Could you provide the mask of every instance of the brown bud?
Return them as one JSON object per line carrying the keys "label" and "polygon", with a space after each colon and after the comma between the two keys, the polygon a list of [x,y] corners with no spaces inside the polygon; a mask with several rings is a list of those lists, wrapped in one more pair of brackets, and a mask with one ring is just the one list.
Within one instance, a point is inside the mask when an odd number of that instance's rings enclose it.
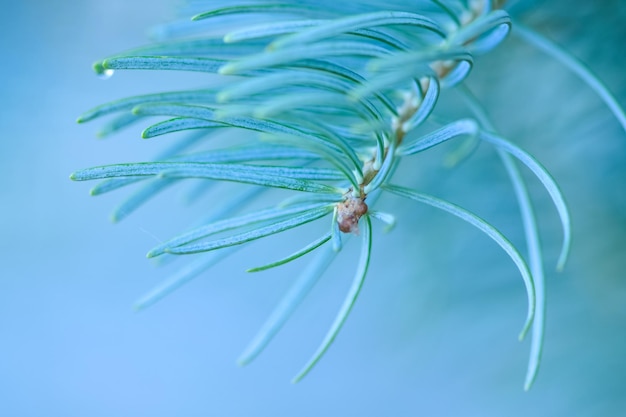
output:
{"label": "brown bud", "polygon": [[337,221],[339,230],[345,233],[351,233],[358,234],[358,223],[360,218],[368,212],[368,207],[363,198],[350,196],[347,199],[337,205]]}

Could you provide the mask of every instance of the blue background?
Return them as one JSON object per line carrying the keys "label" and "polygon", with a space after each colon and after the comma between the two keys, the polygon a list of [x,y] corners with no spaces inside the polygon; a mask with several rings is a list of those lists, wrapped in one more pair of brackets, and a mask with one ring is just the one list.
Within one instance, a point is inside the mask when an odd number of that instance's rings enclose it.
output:
{"label": "blue background", "polygon": [[[199,85],[202,74],[120,73],[103,82],[89,68],[96,59],[146,42],[146,30],[174,14],[170,2],[69,1],[4,2],[0,19],[0,331],[0,416],[347,416],[626,415],[626,134],[597,97],[573,75],[551,59],[512,38],[477,63],[469,81],[504,134],[524,146],[552,171],[571,206],[574,235],[572,256],[563,274],[553,272],[560,236],[558,219],[544,190],[528,175],[537,205],[547,261],[548,321],[543,364],[535,386],[528,394],[522,390],[529,345],[515,339],[525,315],[525,291],[514,266],[498,247],[471,227],[431,209],[392,199],[382,205],[399,217],[396,229],[385,236],[377,226],[372,268],[354,312],[325,358],[302,383],[288,383],[317,347],[348,288],[357,253],[352,244],[262,356],[247,368],[237,368],[235,360],[304,263],[287,266],[282,272],[247,276],[242,270],[287,251],[306,239],[298,233],[251,247],[147,311],[134,314],[131,302],[174,271],[178,264],[157,268],[143,256],[158,240],[168,238],[220,200],[214,196],[185,208],[176,191],[159,198],[120,224],[112,225],[107,216],[126,193],[88,197],[89,184],[73,183],[67,178],[73,170],[99,164],[147,159],[169,140],[142,141],[137,127],[105,141],[94,138],[99,124],[76,125],[76,116],[99,103],[137,93]],[[524,15],[527,21],[586,61],[626,105],[624,2],[570,2],[546,1]],[[415,159],[415,177],[420,188],[466,206],[492,221],[521,245],[522,234],[512,192],[492,150],[485,146],[453,171],[442,166],[443,150]]]}

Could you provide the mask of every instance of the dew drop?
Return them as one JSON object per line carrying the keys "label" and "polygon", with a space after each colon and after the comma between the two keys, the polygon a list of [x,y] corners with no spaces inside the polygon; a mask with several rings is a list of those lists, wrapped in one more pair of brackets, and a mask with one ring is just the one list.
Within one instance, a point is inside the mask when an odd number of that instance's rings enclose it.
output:
{"label": "dew drop", "polygon": [[105,69],[104,71],[98,74],[98,77],[102,79],[107,79],[113,76],[114,74],[114,70],[112,69]]}
{"label": "dew drop", "polygon": [[97,62],[93,64],[93,69],[99,77],[103,79],[107,79],[114,75],[114,70],[112,69],[105,68],[102,62]]}

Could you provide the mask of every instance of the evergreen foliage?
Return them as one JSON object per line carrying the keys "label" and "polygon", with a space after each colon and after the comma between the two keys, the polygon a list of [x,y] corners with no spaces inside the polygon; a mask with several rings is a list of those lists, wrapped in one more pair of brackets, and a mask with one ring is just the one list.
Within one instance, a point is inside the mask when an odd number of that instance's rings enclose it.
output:
{"label": "evergreen foliage", "polygon": [[[187,130],[189,135],[153,161],[110,165],[79,170],[71,175],[72,180],[102,180],[91,190],[94,196],[134,184],[139,188],[113,216],[119,220],[161,192],[187,178],[252,184],[250,192],[223,197],[219,212],[207,222],[150,250],[149,257],[204,253],[194,262],[137,302],[138,309],[148,307],[232,253],[241,245],[316,221],[324,221],[327,229],[309,244],[287,256],[250,269],[249,273],[277,267],[308,255],[312,259],[238,361],[247,364],[261,352],[342,249],[342,240],[349,234],[359,234],[361,250],[352,285],[323,342],[294,380],[304,378],[332,344],[355,302],[366,277],[375,239],[371,218],[395,225],[394,214],[376,211],[376,201],[393,194],[443,210],[471,224],[495,241],[517,266],[526,288],[528,308],[520,339],[530,330],[533,338],[525,388],[530,388],[538,370],[542,346],[545,304],[543,262],[533,206],[518,168],[527,169],[542,183],[552,199],[562,222],[563,244],[556,268],[561,269],[566,261],[570,243],[570,218],[565,200],[552,176],[534,157],[496,132],[480,104],[464,84],[476,58],[496,47],[511,31],[512,21],[499,2],[450,0],[332,2],[327,0],[283,1],[197,1],[190,1],[180,12],[187,17],[159,29],[159,42],[107,58],[93,65],[98,74],[109,77],[117,70],[195,71],[215,74],[223,80],[216,86],[185,91],[169,91],[121,99],[95,107],[79,117],[80,123],[115,114],[102,131],[107,136],[147,116],[160,116],[162,120],[145,128],[142,137],[149,138]],[[461,140],[493,147],[500,157],[516,193],[526,234],[527,249],[519,250],[486,219],[452,203],[414,189],[409,178],[394,176],[397,167],[405,161],[442,143]],[[582,75],[607,101],[622,123],[625,115],[603,85],[566,53],[525,27],[518,34],[548,52]],[[234,209],[274,188],[289,190],[293,195],[266,208],[233,215]],[[453,120],[437,105],[439,95],[452,88],[464,98],[465,117]],[[237,139],[237,146],[212,148],[210,138],[225,131]]]}

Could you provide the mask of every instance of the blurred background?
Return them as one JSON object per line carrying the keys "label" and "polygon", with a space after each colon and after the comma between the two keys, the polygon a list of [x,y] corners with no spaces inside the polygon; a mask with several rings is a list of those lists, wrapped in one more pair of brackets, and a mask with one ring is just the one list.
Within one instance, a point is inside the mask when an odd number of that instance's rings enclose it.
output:
{"label": "blurred background", "polygon": [[[571,258],[562,274],[553,273],[561,237],[557,215],[542,187],[528,174],[545,250],[548,297],[546,338],[542,365],[535,386],[527,393],[522,390],[530,344],[516,339],[525,315],[525,291],[515,266],[498,247],[471,227],[429,208],[394,199],[383,201],[381,207],[398,215],[397,229],[387,235],[376,227],[373,265],[356,307],[331,349],[310,375],[297,386],[289,382],[320,343],[349,286],[357,249],[350,246],[264,353],[247,368],[238,368],[234,361],[305,263],[250,276],[242,270],[286,252],[304,237],[295,234],[251,247],[146,311],[135,314],[131,303],[182,265],[156,267],[143,256],[155,243],[172,236],[219,201],[215,194],[188,208],[174,189],[117,225],[107,218],[126,193],[88,197],[89,184],[71,182],[67,176],[76,169],[106,163],[146,160],[168,143],[169,137],[144,142],[137,127],[105,140],[95,138],[99,124],[76,125],[76,116],[98,104],[128,95],[202,85],[203,74],[122,72],[107,80],[98,79],[90,69],[94,60],[147,42],[147,29],[168,20],[174,13],[173,1],[70,1],[5,2],[0,19],[0,104],[0,415],[5,416],[511,416],[626,416],[626,134],[593,92],[553,59],[511,37],[493,53],[478,60],[468,84],[484,103],[500,131],[536,156],[559,181],[572,212],[573,242]],[[626,106],[625,3],[618,0],[597,2],[545,0],[518,7],[520,19],[566,47],[590,66]],[[493,150],[483,145],[471,158],[452,170],[444,167],[445,148],[414,160],[416,183],[427,192],[461,203],[491,221],[523,246],[523,234],[511,186]]]}

